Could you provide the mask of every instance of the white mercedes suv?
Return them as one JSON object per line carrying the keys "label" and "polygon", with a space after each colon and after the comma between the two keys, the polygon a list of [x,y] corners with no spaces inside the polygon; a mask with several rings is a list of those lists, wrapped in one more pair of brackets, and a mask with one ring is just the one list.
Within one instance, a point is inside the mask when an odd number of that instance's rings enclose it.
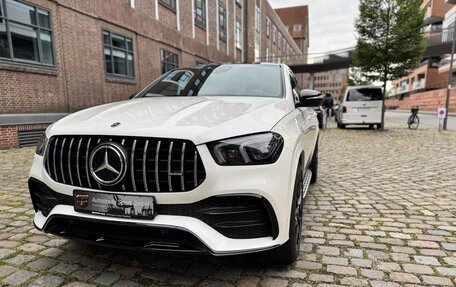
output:
{"label": "white mercedes suv", "polygon": [[310,183],[316,181],[318,161],[318,121],[312,107],[318,105],[322,98],[319,92],[301,89],[288,66],[275,64],[215,64],[197,68],[176,69],[161,76],[130,100],[93,107],[70,115],[50,126],[38,144],[28,181],[31,197],[35,211],[34,224],[40,230],[61,236],[109,246],[159,251],[204,252],[216,255],[231,255],[264,251],[275,259],[274,264],[289,264],[298,257],[302,225],[303,199]]}

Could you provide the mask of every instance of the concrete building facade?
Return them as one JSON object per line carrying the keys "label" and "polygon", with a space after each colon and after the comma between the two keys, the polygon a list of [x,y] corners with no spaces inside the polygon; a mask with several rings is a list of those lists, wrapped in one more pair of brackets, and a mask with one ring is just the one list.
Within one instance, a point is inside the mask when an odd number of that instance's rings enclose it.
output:
{"label": "concrete building facade", "polygon": [[[302,53],[285,26],[266,0],[112,0],[108,1],[98,0],[0,0],[0,148],[15,147],[30,144],[47,125],[67,114],[92,106],[127,99],[163,73],[178,67],[192,66],[213,62],[256,62],[263,57],[282,54],[298,55]],[[277,61],[286,62],[286,58],[279,57]]]}

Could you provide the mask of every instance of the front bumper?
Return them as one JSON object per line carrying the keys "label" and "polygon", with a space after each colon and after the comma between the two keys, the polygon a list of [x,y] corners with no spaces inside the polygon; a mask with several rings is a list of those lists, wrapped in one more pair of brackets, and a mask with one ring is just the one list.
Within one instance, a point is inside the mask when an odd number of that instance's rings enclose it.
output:
{"label": "front bumper", "polygon": [[[192,248],[188,248],[189,244],[182,244],[177,248],[162,248],[171,251],[186,251],[195,249],[217,255],[229,255],[256,252],[274,248],[288,241],[288,233],[293,182],[294,178],[288,175],[295,173],[291,170],[292,152],[284,148],[281,158],[274,165],[237,167],[221,167],[216,164],[205,146],[199,146],[198,150],[202,158],[207,172],[206,179],[199,187],[192,191],[179,193],[152,193],[158,205],[168,206],[173,205],[191,205],[217,196],[251,196],[262,199],[267,203],[275,221],[275,231],[268,236],[256,238],[237,238],[218,229],[199,218],[192,216],[159,213],[153,220],[144,220],[107,217],[76,212],[71,204],[57,204],[48,213],[37,210],[34,220],[35,226],[40,230],[70,237],[77,238],[103,244],[152,250],[161,250],[160,246],[150,242],[129,240],[128,238],[107,238],[101,234],[86,234],[75,232],[78,228],[70,230],[62,230],[58,225],[66,226],[60,222],[77,222],[80,226],[89,225],[93,226],[94,222],[100,226],[124,226],[147,230],[151,232],[166,233],[177,230],[192,240],[188,239]],[[72,197],[74,187],[53,181],[48,175],[43,167],[43,158],[36,155],[31,169],[30,177],[41,182],[61,196]]]}

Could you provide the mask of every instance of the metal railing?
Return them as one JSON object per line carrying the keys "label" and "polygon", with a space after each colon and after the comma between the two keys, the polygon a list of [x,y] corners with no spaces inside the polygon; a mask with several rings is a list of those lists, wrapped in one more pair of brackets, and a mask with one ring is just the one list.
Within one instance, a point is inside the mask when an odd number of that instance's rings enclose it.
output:
{"label": "metal railing", "polygon": [[433,31],[427,31],[423,32],[423,36],[427,47],[432,46],[451,43],[453,39],[454,31],[455,27],[450,27],[441,30]]}

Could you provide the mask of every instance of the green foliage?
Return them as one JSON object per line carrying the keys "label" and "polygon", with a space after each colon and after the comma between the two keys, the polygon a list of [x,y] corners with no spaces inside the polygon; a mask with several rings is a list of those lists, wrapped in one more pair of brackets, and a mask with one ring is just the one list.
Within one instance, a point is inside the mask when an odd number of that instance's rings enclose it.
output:
{"label": "green foliage", "polygon": [[415,68],[421,61],[425,47],[422,35],[421,30],[424,25],[424,11],[420,11],[420,5],[422,1],[414,0],[360,0],[360,15],[355,24],[356,29],[358,36],[358,41],[354,56],[354,65],[359,68],[364,76],[374,80],[378,80],[385,82],[394,78],[398,78],[406,75],[408,70]]}
{"label": "green foliage", "polygon": [[372,84],[372,81],[369,76],[366,75],[362,73],[362,70],[358,67],[351,67],[350,70],[348,82],[348,86],[355,86],[368,85]]}
{"label": "green foliage", "polygon": [[360,15],[355,23],[357,34],[357,46],[355,50],[353,58],[354,66],[360,70],[363,77],[375,81],[377,80],[383,82],[383,86],[382,129],[384,128],[384,120],[386,88],[387,81],[405,76],[409,70],[415,68],[422,59],[425,48],[424,38],[421,33],[424,23],[424,11],[420,10],[421,0],[360,0]]}

